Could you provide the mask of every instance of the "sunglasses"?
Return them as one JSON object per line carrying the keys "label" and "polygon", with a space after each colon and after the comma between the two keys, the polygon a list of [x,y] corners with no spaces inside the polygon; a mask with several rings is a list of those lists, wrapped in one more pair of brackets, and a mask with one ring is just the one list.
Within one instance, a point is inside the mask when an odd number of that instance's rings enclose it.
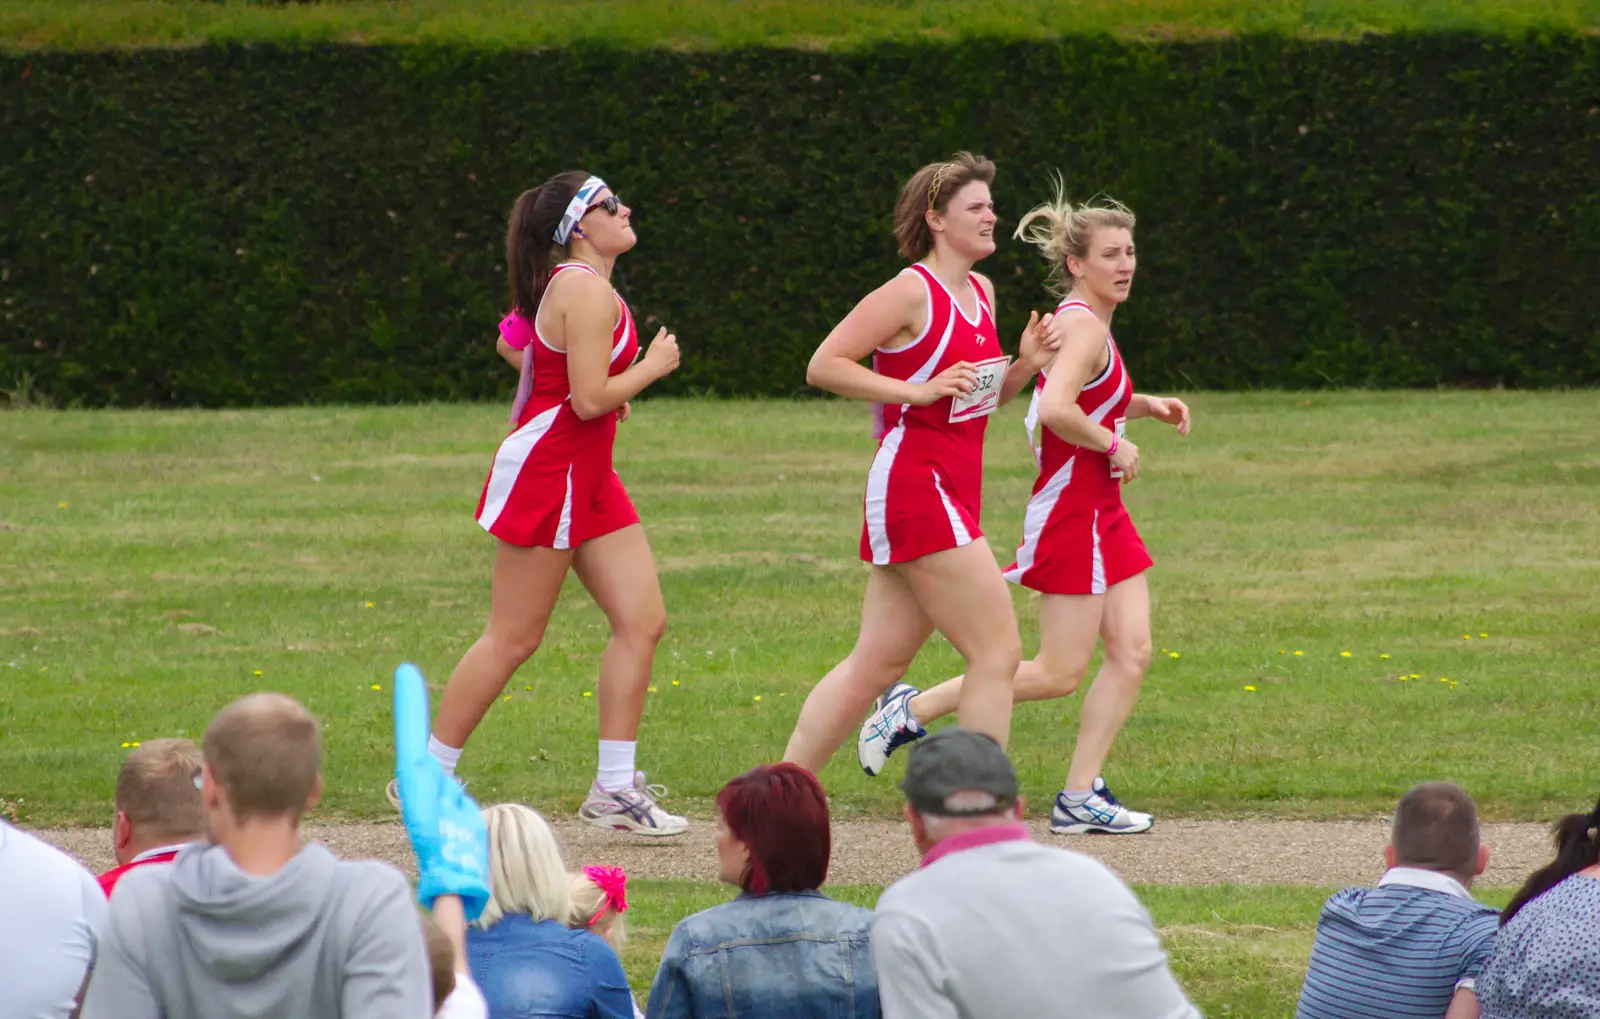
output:
{"label": "sunglasses", "polygon": [[589,206],[585,211],[585,215],[597,209],[603,208],[610,215],[615,217],[618,213],[620,204],[619,195],[613,194]]}

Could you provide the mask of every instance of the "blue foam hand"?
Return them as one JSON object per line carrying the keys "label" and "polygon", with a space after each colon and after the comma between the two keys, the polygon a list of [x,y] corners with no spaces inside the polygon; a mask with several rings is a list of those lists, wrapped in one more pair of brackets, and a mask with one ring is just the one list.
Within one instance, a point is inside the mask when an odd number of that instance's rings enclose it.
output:
{"label": "blue foam hand", "polygon": [[394,714],[397,781],[403,821],[419,865],[418,900],[429,909],[440,895],[459,895],[468,921],[477,919],[489,898],[487,833],[478,805],[426,750],[431,716],[425,679],[415,665],[404,663],[394,673]]}

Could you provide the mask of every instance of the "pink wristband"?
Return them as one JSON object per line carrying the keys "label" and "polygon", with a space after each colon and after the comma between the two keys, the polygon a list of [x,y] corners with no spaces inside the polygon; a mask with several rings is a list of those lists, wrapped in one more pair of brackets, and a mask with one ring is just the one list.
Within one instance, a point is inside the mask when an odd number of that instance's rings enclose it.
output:
{"label": "pink wristband", "polygon": [[1119,445],[1120,438],[1114,432],[1112,442],[1104,454],[1109,458],[1114,455]]}

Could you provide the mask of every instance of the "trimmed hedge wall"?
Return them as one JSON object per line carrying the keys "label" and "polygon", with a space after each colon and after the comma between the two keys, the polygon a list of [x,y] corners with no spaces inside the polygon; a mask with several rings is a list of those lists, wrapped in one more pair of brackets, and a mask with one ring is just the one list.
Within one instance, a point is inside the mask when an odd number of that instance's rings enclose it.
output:
{"label": "trimmed hedge wall", "polygon": [[93,405],[231,405],[504,397],[515,382],[491,349],[504,298],[503,220],[515,195],[555,171],[579,166],[604,175],[634,207],[641,243],[621,264],[618,282],[649,334],[665,322],[681,337],[684,365],[659,391],[786,395],[805,392],[804,365],[816,343],[852,303],[898,269],[887,221],[898,183],[919,164],[968,147],[999,162],[996,195],[1007,239],[982,268],[996,279],[1008,345],[1030,309],[1048,307],[1038,255],[1009,238],[1009,224],[1049,190],[1049,172],[1060,167],[1076,196],[1105,190],[1140,215],[1141,280],[1116,325],[1141,388],[1600,384],[1600,37],[1573,38],[1380,37],[1353,44],[1270,38],[1157,46],[1086,37],[1055,44],[888,45],[860,55],[757,50],[710,54],[597,50],[495,53],[439,48],[221,48],[0,58],[0,389],[25,376],[49,399]]}

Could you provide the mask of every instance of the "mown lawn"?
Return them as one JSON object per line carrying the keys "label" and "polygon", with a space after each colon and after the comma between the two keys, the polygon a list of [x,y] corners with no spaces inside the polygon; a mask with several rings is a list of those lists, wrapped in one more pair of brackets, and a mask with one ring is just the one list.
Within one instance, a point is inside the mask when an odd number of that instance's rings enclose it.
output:
{"label": "mown lawn", "polygon": [[[1595,393],[1193,394],[1196,426],[1188,441],[1151,422],[1133,425],[1147,465],[1126,496],[1151,551],[1157,662],[1107,772],[1122,797],[1164,816],[1352,817],[1382,814],[1416,781],[1443,777],[1466,785],[1488,818],[1544,820],[1592,800],[1600,747],[1591,737],[1600,704],[1600,420]],[[329,818],[391,815],[381,791],[391,766],[388,674],[408,658],[441,684],[486,617],[492,543],[471,517],[505,414],[501,405],[203,412],[7,412],[0,423],[0,798],[22,798],[31,823],[104,823],[123,743],[178,733],[195,736],[228,699],[264,687],[301,697],[326,725]],[[640,765],[699,817],[728,776],[781,754],[802,697],[854,642],[865,569],[856,559],[862,485],[871,450],[866,409],[833,401],[733,402],[642,400],[619,440],[619,468],[641,511],[657,556],[670,617],[643,729]],[[517,676],[468,747],[460,768],[480,801],[521,800],[558,815],[577,808],[594,769],[594,678],[606,624],[577,583],[569,582],[544,647]],[[999,557],[1013,553],[1034,468],[1020,427],[1021,401],[999,412],[989,432],[985,524]],[[1078,711],[1078,699],[1019,707],[1012,746],[1030,801],[1044,804],[1063,779]],[[898,763],[877,782],[860,773],[849,748],[822,773],[840,817],[896,811]],[[924,684],[961,671],[954,651],[935,638],[912,670]],[[1026,647],[1037,646],[1035,604],[1015,591]]]}

